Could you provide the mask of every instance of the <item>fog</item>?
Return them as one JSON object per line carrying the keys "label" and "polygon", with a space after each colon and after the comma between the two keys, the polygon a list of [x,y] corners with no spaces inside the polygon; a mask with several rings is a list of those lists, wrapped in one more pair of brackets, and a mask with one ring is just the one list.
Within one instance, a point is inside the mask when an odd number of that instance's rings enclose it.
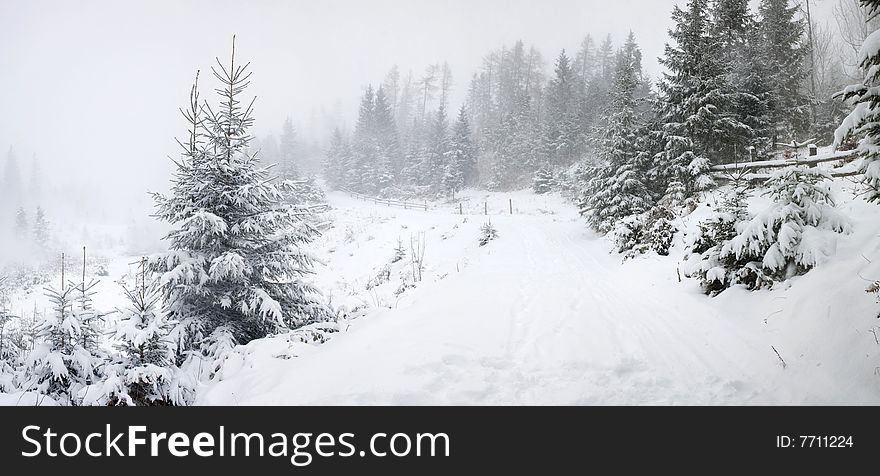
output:
{"label": "fog", "polygon": [[[322,144],[332,126],[352,124],[359,99],[367,83],[378,84],[393,65],[417,75],[429,64],[448,61],[454,78],[450,108],[455,109],[463,101],[467,83],[487,52],[520,39],[542,51],[549,72],[554,58],[564,47],[572,56],[587,33],[598,41],[610,33],[617,47],[631,29],[642,49],[646,73],[655,77],[661,72],[657,59],[663,52],[673,1],[642,0],[456,1],[439,2],[386,0],[356,1],[155,1],[138,3],[105,1],[3,1],[0,5],[0,57],[5,67],[0,79],[0,154],[13,147],[26,181],[33,156],[38,160],[50,192],[45,200],[48,208],[68,207],[94,220],[140,217],[149,211],[152,203],[146,191],[166,189],[177,147],[174,139],[185,129],[177,108],[184,104],[196,70],[208,71],[217,56],[227,58],[233,34],[237,36],[238,58],[252,62],[252,94],[256,95],[256,134],[277,133],[286,116],[293,119],[300,140]],[[829,12],[832,1],[817,3],[817,12]],[[209,75],[204,75],[206,89],[214,86]]]}
{"label": "fog", "polygon": [[158,1],[135,4],[122,2],[4,1],[0,7],[0,53],[5,66],[0,82],[4,113],[0,119],[0,149],[14,146],[21,161],[36,154],[47,173],[59,177],[91,178],[104,191],[131,194],[136,183],[142,189],[164,187],[170,167],[168,156],[176,153],[174,137],[182,132],[178,109],[185,101],[196,70],[210,68],[216,56],[227,57],[232,35],[237,35],[240,58],[252,62],[257,132],[276,131],[286,116],[292,116],[302,136],[323,132],[323,125],[311,122],[323,113],[338,114],[351,123],[359,97],[368,82],[379,82],[392,65],[418,73],[429,63],[448,60],[455,80],[452,104],[460,103],[467,81],[487,51],[521,39],[540,48],[547,58],[553,58],[562,47],[573,51],[587,32],[598,38],[610,33],[618,43],[631,28],[643,46],[648,72],[657,73],[671,3],[653,0],[607,2],[603,1],[458,1],[442,2],[379,0],[375,1],[181,2]]}

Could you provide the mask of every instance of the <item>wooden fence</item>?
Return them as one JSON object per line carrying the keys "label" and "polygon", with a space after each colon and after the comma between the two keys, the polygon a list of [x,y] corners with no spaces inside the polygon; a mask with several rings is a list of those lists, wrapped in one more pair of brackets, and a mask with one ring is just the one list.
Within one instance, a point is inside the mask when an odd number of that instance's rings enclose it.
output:
{"label": "wooden fence", "polygon": [[353,191],[342,187],[337,188],[343,192],[350,195],[355,198],[372,203],[385,205],[391,207],[399,207],[406,209],[422,210],[427,211],[428,207],[427,201],[421,203],[382,198],[370,196]]}
{"label": "wooden fence", "polygon": [[[756,170],[780,168],[798,165],[805,165],[810,166],[827,162],[852,160],[856,157],[855,151],[839,151],[828,154],[806,157],[800,157],[788,159],[779,159],[718,165],[712,166],[710,170],[714,178],[722,180],[762,181],[770,177],[770,173],[760,173]],[[855,168],[848,168],[844,167],[833,168],[827,172],[833,177],[841,177],[857,175],[861,172]]]}
{"label": "wooden fence", "polygon": [[[356,192],[346,188],[338,187],[337,190],[341,191],[355,198],[366,202],[393,207],[399,207],[405,209],[421,210],[428,211],[429,207],[427,200],[422,203],[381,198],[371,196]],[[477,203],[476,208],[469,203],[467,209],[464,206],[464,202],[460,201],[452,205],[452,212],[462,215],[466,214],[473,215],[481,214],[486,216],[490,214],[489,204],[485,201]],[[512,216],[515,210],[512,198],[508,198],[502,209]],[[498,212],[496,208],[493,214],[505,214],[502,210]]]}

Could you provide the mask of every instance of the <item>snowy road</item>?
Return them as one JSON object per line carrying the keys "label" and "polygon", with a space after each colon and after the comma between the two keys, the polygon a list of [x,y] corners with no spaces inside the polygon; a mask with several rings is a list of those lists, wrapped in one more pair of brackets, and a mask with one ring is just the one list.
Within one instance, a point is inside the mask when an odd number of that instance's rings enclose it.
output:
{"label": "snowy road", "polygon": [[[621,256],[610,252],[610,243],[590,232],[574,208],[560,197],[513,193],[514,215],[508,214],[508,195],[483,193],[466,197],[465,211],[482,212],[485,199],[500,237],[483,247],[476,245],[484,215],[459,216],[454,205],[428,211],[398,210],[331,193],[335,226],[318,245],[318,257],[326,263],[318,269],[317,284],[338,303],[367,305],[368,311],[323,345],[290,344],[284,337],[257,341],[237,350],[238,360],[200,392],[199,404],[874,404],[880,404],[880,377],[876,377],[880,348],[869,331],[876,322],[876,302],[864,289],[863,276],[880,276],[880,263],[868,263],[862,256],[876,245],[875,227],[860,228],[840,242],[837,260],[775,290],[754,292],[734,288],[713,299],[702,295],[693,279],[680,282],[675,268],[682,256],[646,256],[621,263]],[[396,295],[409,258],[391,267],[391,281],[372,287],[367,285],[386,264],[400,238],[407,250],[410,236],[426,236],[425,279],[414,288]],[[851,215],[873,217],[875,212],[855,201],[844,206]],[[787,362],[783,367],[774,347]]]}
{"label": "snowy road", "polygon": [[738,328],[716,314],[708,299],[689,287],[684,291],[667,259],[621,264],[619,256],[608,253],[608,245],[592,234],[568,209],[556,214],[519,214],[492,218],[501,238],[482,248],[475,246],[479,217],[457,227],[462,218],[442,211],[432,213],[392,210],[334,195],[338,218],[369,216],[374,237],[356,245],[361,257],[379,254],[368,250],[371,243],[384,245],[397,237],[382,237],[382,227],[393,231],[404,221],[411,230],[415,222],[437,234],[452,226],[442,241],[429,242],[426,260],[448,265],[459,252],[467,266],[433,282],[423,282],[416,297],[394,309],[382,309],[354,321],[349,330],[312,351],[288,360],[267,357],[258,344],[250,344],[243,367],[213,385],[202,395],[201,403],[268,404],[695,404],[774,402],[757,384],[756,371],[776,372],[773,360],[764,358],[758,366],[748,356],[767,353],[762,344],[738,335]]}

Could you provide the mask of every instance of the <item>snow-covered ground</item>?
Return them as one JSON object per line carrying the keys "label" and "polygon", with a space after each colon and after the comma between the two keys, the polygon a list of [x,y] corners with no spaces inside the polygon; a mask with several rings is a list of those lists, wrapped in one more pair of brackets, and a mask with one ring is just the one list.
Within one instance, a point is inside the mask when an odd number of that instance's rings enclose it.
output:
{"label": "snow-covered ground", "polygon": [[[321,345],[302,344],[284,336],[256,341],[237,349],[218,378],[200,391],[199,404],[880,404],[880,347],[874,337],[878,304],[864,290],[869,280],[880,278],[880,267],[870,257],[880,257],[875,207],[855,198],[840,205],[856,224],[854,233],[841,239],[836,260],[771,291],[750,292],[734,288],[713,299],[700,293],[697,282],[679,276],[680,242],[669,257],[647,256],[623,262],[606,241],[590,232],[571,204],[556,195],[472,193],[465,196],[465,216],[452,204],[438,205],[427,211],[401,209],[360,201],[338,193],[330,194],[334,226],[317,245],[319,259],[317,281],[344,309],[363,308],[342,321],[343,330]],[[423,281],[399,294],[402,282],[411,276],[410,237],[425,236]],[[500,237],[482,247],[478,245],[484,200]],[[399,238],[406,249],[405,259],[389,265]],[[701,209],[680,224],[686,229],[693,227]],[[514,214],[510,216],[508,198],[513,200]]]}
{"label": "snow-covered ground", "polygon": [[[607,240],[592,233],[570,203],[557,194],[467,192],[454,203],[434,203],[429,210],[405,210],[355,199],[339,192],[329,194],[331,228],[313,245],[318,264],[315,280],[339,313],[339,331],[323,344],[306,344],[292,334],[259,340],[233,350],[216,376],[200,388],[196,404],[873,404],[880,404],[880,306],[864,287],[880,277],[880,239],[876,207],[846,191],[846,181],[836,182],[840,209],[852,218],[854,232],[840,238],[835,259],[770,291],[749,292],[735,287],[712,299],[702,294],[696,281],[678,275],[686,236],[680,232],[670,256],[647,255],[624,261]],[[137,258],[119,247],[104,252],[109,257],[94,304],[108,312],[124,303],[119,281],[136,269]],[[44,309],[48,304],[38,288],[16,297],[12,309]],[[413,282],[412,247],[424,239],[424,269],[421,281]],[[485,223],[484,202],[499,238],[479,246],[480,227]],[[692,230],[714,201],[712,197],[679,224],[683,230]],[[12,394],[0,397],[0,405],[36,404],[35,395]],[[401,260],[393,261],[398,246],[405,251]],[[752,200],[753,208],[767,202],[760,198]]]}

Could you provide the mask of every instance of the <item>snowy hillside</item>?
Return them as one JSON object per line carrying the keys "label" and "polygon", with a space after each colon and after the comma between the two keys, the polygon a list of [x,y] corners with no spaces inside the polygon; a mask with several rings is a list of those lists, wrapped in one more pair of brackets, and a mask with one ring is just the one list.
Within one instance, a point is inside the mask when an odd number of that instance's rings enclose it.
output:
{"label": "snowy hillside", "polygon": [[[854,217],[854,233],[841,238],[837,259],[770,291],[729,290],[714,298],[703,295],[693,280],[678,277],[681,235],[670,257],[646,256],[623,262],[606,241],[587,230],[574,208],[558,195],[510,194],[470,194],[471,212],[478,213],[487,200],[499,237],[482,247],[477,243],[483,214],[459,215],[452,205],[422,210],[404,210],[360,201],[339,193],[330,194],[334,227],[324,238],[317,280],[337,304],[366,308],[363,316],[342,323],[343,330],[321,346],[290,342],[286,336],[258,340],[237,348],[216,380],[200,390],[198,404],[880,404],[880,378],[875,374],[880,350],[873,334],[878,306],[864,288],[880,275],[880,268],[864,256],[875,256],[879,245],[874,207],[859,200],[842,201],[840,209]],[[415,287],[395,296],[410,268],[409,239],[425,232],[424,279]],[[408,256],[391,266],[388,282],[366,289],[391,259],[400,238]],[[695,211],[682,225],[692,228],[703,210]],[[508,215],[508,197],[513,199],[514,215]]]}

